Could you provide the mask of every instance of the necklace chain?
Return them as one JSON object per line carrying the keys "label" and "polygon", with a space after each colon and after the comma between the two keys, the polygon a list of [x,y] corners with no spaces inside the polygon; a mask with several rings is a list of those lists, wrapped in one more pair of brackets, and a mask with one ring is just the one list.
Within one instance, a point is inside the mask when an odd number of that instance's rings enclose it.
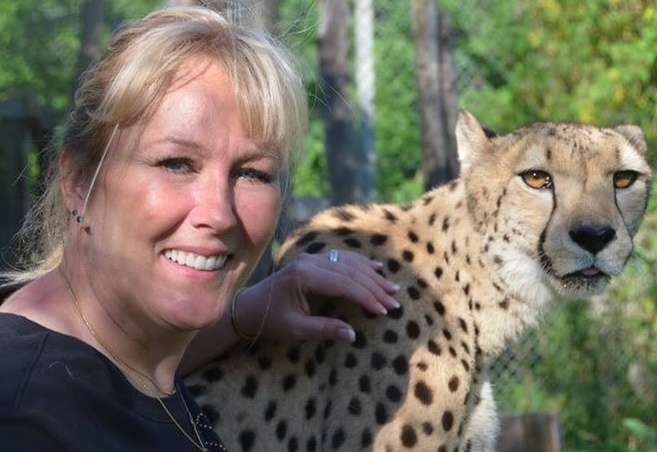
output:
{"label": "necklace chain", "polygon": [[[155,393],[158,392],[168,396],[173,395],[175,391],[171,393],[161,390],[157,384],[148,376],[136,369],[117,354],[97,333],[83,313],[80,306],[79,301],[70,281],[60,266],[58,269],[64,283],[69,293],[74,306],[78,314],[88,331],[107,353],[111,356],[114,361],[126,370],[145,392],[151,395],[158,401],[165,412],[179,430],[195,447],[201,451],[207,452],[199,432],[183,396],[181,395],[182,401],[188,415],[197,440],[193,439],[176,419],[161,398]],[[149,389],[145,383],[147,380],[155,389],[155,391]]]}

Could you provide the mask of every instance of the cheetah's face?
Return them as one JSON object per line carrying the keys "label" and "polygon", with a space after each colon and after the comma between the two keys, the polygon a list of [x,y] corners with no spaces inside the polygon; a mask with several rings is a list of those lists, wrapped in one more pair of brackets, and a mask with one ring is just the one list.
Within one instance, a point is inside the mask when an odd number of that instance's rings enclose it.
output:
{"label": "cheetah's face", "polygon": [[[578,297],[599,293],[613,275],[620,273],[632,250],[632,239],[638,228],[647,204],[651,173],[644,157],[646,146],[642,132],[635,126],[622,126],[615,129],[601,129],[589,126],[562,124],[541,124],[523,129],[504,137],[489,137],[472,116],[461,121],[457,131],[463,178],[467,186],[469,208],[476,225],[484,235],[483,251],[505,283],[524,291],[533,290],[539,298],[542,290],[555,290],[563,295]],[[536,281],[536,274],[543,276]]]}

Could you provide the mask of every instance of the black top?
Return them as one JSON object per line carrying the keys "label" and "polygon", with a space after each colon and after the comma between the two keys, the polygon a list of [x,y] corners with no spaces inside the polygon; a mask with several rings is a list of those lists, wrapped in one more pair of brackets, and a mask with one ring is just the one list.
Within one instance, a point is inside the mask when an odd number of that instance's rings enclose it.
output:
{"label": "black top", "polygon": [[[21,316],[10,314],[0,314],[0,451],[171,451],[182,452],[199,450],[182,433],[167,414],[158,400],[147,396],[135,389],[116,366],[102,354],[89,345],[73,337],[50,330]],[[180,378],[176,379],[178,390],[174,395],[162,399],[171,413],[187,433],[197,441],[183,398],[209,451],[224,451],[223,445]]]}

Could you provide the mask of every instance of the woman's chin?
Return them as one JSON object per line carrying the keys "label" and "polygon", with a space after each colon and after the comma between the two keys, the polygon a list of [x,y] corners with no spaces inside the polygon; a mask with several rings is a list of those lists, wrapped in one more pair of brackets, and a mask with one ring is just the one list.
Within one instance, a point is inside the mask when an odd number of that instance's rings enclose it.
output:
{"label": "woman's chin", "polygon": [[188,306],[184,306],[180,307],[177,307],[175,312],[169,312],[166,316],[166,322],[176,329],[184,331],[197,331],[210,326],[216,323],[221,313],[218,308],[201,308],[195,309]]}

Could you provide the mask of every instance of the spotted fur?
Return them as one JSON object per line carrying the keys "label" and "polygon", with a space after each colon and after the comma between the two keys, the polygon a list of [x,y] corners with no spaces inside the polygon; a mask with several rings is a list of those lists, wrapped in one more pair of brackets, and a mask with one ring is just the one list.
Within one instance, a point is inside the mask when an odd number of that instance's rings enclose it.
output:
{"label": "spotted fur", "polygon": [[603,129],[585,125],[542,123],[523,128],[503,137],[495,137],[467,112],[460,114],[457,129],[462,178],[428,193],[408,205],[342,206],[323,212],[291,236],[281,249],[283,263],[300,253],[325,253],[332,248],[356,250],[382,262],[384,275],[400,284],[400,308],[378,318],[345,301],[315,300],[314,312],[346,319],[357,331],[355,343],[318,342],[278,343],[259,339],[254,345],[239,344],[228,355],[189,378],[189,384],[231,451],[359,451],[493,451],[497,427],[495,407],[486,372],[489,362],[529,327],[534,327],[553,298],[587,296],[601,292],[610,276],[620,273],[632,250],[632,239],[644,214],[649,190],[650,170],[643,156],[646,146],[640,129],[631,126]]}

